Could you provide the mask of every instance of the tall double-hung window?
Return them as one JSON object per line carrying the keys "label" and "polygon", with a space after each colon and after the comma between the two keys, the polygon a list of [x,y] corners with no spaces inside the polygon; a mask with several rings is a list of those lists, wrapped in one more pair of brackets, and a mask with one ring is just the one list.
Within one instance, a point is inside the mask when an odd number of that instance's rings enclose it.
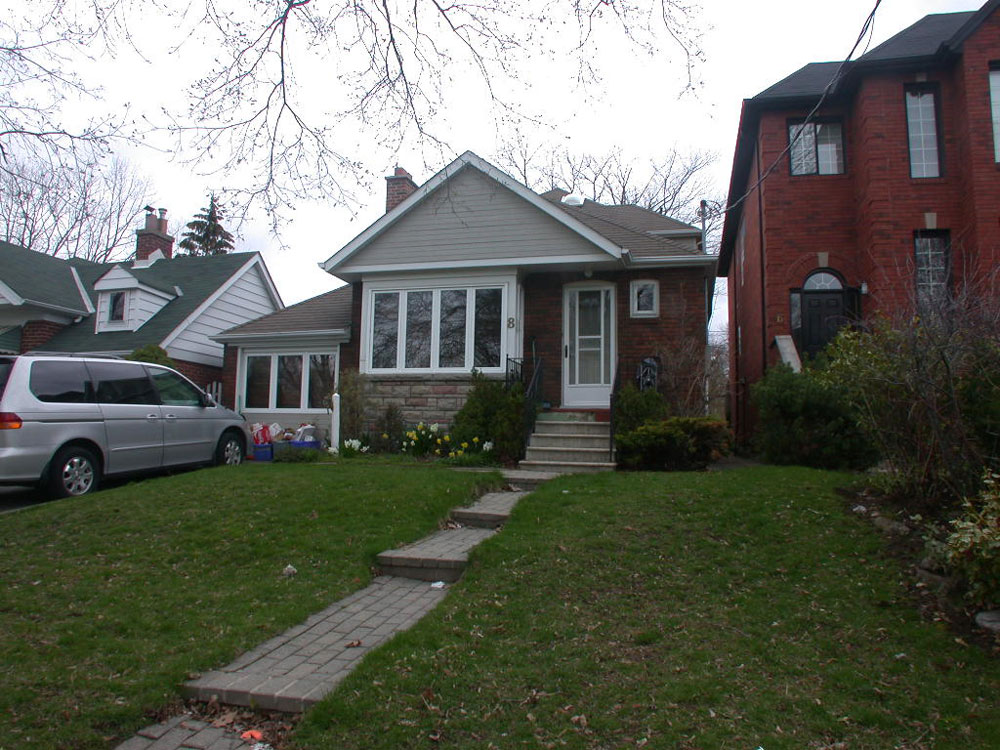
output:
{"label": "tall double-hung window", "polygon": [[844,170],[844,147],[842,123],[837,121],[806,122],[790,123],[788,127],[791,171],[791,175],[821,175],[842,174]]}
{"label": "tall double-hung window", "polygon": [[993,62],[989,74],[989,85],[990,91],[991,113],[994,147],[995,162],[1000,164],[1000,62]]}
{"label": "tall double-hung window", "polygon": [[501,367],[503,350],[504,287],[475,287],[457,286],[453,288],[372,291],[370,301],[369,363],[371,371],[424,371],[488,369]]}
{"label": "tall double-hung window", "polygon": [[910,174],[914,178],[932,178],[941,176],[941,154],[938,117],[938,92],[935,86],[922,85],[906,87],[905,94]]}
{"label": "tall double-hung window", "polygon": [[918,305],[922,307],[928,306],[934,307],[948,299],[950,281],[950,233],[946,230],[920,230],[915,233],[915,250],[916,294]]}

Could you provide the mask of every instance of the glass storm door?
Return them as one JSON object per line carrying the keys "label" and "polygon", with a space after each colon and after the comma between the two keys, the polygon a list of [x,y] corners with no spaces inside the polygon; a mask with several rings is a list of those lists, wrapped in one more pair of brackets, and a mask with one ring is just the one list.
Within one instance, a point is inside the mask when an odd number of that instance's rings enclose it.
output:
{"label": "glass storm door", "polygon": [[564,291],[563,406],[608,408],[614,367],[615,346],[614,337],[614,288],[608,285],[567,287]]}

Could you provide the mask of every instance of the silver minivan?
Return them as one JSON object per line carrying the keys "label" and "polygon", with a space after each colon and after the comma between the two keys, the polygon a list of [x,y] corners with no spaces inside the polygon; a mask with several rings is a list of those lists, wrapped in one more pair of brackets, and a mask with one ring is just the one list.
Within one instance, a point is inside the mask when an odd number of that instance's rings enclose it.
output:
{"label": "silver minivan", "polygon": [[250,437],[244,417],[222,406],[177,372],[164,366],[109,358],[31,355],[0,356],[0,484],[38,484],[56,496],[82,495],[97,489],[104,476],[140,473],[168,467],[208,463],[239,464],[243,460]]}

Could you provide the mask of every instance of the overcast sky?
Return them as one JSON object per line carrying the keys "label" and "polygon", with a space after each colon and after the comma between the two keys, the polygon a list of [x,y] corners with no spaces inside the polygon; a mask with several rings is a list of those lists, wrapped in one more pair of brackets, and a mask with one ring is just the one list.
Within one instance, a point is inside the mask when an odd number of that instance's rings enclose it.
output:
{"label": "overcast sky", "polygon": [[[585,98],[567,79],[558,61],[538,66],[530,81],[523,81],[513,90],[528,106],[542,112],[553,129],[534,128],[530,137],[539,142],[562,143],[577,152],[605,152],[616,145],[636,160],[653,160],[674,144],[683,149],[711,149],[720,155],[713,174],[719,196],[726,193],[742,99],[752,96],[810,62],[842,59],[850,50],[875,0],[842,0],[836,4],[769,0],[707,0],[700,16],[705,60],[695,72],[700,84],[694,92],[682,95],[685,73],[677,58],[639,58],[611,42],[594,53],[604,73],[604,85]],[[368,182],[353,187],[360,206],[353,215],[345,208],[320,202],[300,204],[283,234],[288,248],[281,250],[261,222],[244,227],[237,249],[261,251],[286,305],[339,286],[339,282],[316,266],[378,218],[384,210],[385,184],[382,178],[397,164],[408,169],[419,185],[463,150],[471,150],[492,161],[503,140],[485,103],[481,81],[458,70],[443,115],[450,154],[413,141],[395,153],[377,147],[375,134],[360,133],[345,146],[370,171]],[[149,63],[120,57],[100,70],[106,103],[129,102],[133,114],[152,113],[161,107],[181,106],[183,90],[199,57],[195,52],[155,55],[147,48]],[[189,167],[171,162],[168,153],[135,148],[129,155],[153,179],[158,194],[149,197],[152,205],[168,208],[172,228],[183,224],[204,204],[207,191],[225,186],[212,179],[195,177]],[[982,3],[966,0],[884,0],[878,10],[871,47],[930,13],[942,13],[977,9]],[[147,26],[155,32],[156,17]]]}

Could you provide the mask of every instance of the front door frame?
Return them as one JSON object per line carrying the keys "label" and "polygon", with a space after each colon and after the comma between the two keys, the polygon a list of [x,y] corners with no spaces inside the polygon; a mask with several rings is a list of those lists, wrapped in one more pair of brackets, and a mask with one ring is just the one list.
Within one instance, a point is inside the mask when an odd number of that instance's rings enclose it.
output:
{"label": "front door frame", "polygon": [[[616,288],[613,282],[587,281],[567,284],[563,287],[562,382],[562,406],[569,408],[601,408],[608,409],[609,405],[616,360],[617,339]],[[606,299],[609,307],[607,324],[602,310],[601,319],[602,325],[600,349],[602,359],[601,370],[603,383],[584,385],[570,382],[570,362],[579,362],[578,352],[579,334],[571,341],[570,301],[584,291],[594,291],[609,292],[607,299],[602,295],[602,305]],[[609,360],[605,365],[603,358],[605,354],[604,339],[608,338],[607,356]],[[574,308],[579,311],[579,303]]]}

